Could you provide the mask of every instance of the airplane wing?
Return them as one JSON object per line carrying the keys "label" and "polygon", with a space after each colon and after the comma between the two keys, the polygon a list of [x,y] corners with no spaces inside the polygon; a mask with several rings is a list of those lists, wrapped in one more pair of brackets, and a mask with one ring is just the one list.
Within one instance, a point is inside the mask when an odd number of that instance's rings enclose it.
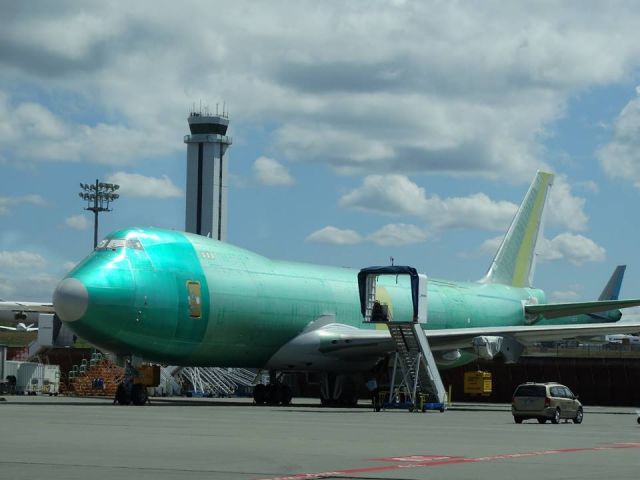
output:
{"label": "airplane wing", "polygon": [[20,312],[54,313],[54,308],[52,303],[29,302],[9,301],[0,301],[0,311],[3,310],[7,311]]}
{"label": "airplane wing", "polygon": [[[537,342],[587,337],[605,336],[610,334],[633,333],[640,331],[640,322],[612,322],[606,323],[559,325],[502,326],[429,330],[425,332],[432,350],[437,351],[445,351],[457,349],[472,348],[474,338],[484,336],[509,337],[524,345],[530,345]],[[314,334],[316,342],[307,341],[307,346],[315,343],[322,354],[349,358],[354,358],[362,355],[385,354],[394,350],[394,346],[388,330],[364,330],[345,325],[331,324],[317,329],[305,335]]]}
{"label": "airplane wing", "polygon": [[527,315],[534,316],[542,316],[547,319],[551,319],[575,315],[594,313],[631,307],[640,305],[640,299],[631,299],[629,300],[611,300],[587,302],[564,303],[532,305],[527,305],[524,307]]}
{"label": "airplane wing", "polygon": [[467,348],[471,346],[472,339],[479,336],[509,336],[526,346],[541,341],[548,341],[587,337],[603,336],[608,334],[631,333],[640,331],[640,322],[611,322],[608,323],[574,324],[568,325],[545,325],[489,327],[431,330],[425,331],[432,349],[437,350],[446,350],[454,348]]}

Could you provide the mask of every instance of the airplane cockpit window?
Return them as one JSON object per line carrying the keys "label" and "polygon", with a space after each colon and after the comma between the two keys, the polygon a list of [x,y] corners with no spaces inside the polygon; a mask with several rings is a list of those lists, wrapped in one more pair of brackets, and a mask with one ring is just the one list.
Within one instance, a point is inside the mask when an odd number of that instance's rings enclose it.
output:
{"label": "airplane cockpit window", "polygon": [[132,239],[118,239],[113,238],[109,239],[104,239],[97,245],[96,250],[114,250],[121,248],[126,248],[138,250],[144,250],[143,246],[139,240],[134,238]]}
{"label": "airplane cockpit window", "polygon": [[138,250],[143,250],[143,246],[139,240],[134,238],[135,239],[127,239],[126,244],[126,248],[128,248]]}

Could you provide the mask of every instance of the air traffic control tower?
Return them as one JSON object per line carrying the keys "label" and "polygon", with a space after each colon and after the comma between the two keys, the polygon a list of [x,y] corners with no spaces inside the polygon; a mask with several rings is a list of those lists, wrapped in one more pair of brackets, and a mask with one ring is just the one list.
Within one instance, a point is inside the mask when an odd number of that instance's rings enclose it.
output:
{"label": "air traffic control tower", "polygon": [[188,121],[191,134],[184,137],[184,141],[187,145],[186,208],[185,229],[188,232],[226,241],[228,173],[226,153],[228,146],[232,144],[232,138],[226,135],[229,122],[228,115],[212,115],[207,112],[198,112],[192,111],[188,117]]}

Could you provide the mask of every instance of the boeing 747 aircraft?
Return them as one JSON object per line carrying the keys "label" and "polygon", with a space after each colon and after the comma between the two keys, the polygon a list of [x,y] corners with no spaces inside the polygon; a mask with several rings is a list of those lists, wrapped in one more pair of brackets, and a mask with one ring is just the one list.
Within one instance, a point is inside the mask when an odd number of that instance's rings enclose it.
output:
{"label": "boeing 747 aircraft", "polygon": [[[320,371],[326,384],[338,373],[369,372],[395,349],[385,325],[364,324],[361,316],[357,276],[359,270],[272,260],[242,248],[193,234],[150,228],[132,228],[113,232],[59,283],[52,298],[57,316],[80,336],[101,349],[123,356],[133,356],[171,365],[249,367],[278,371]],[[486,275],[476,283],[428,279],[428,319],[425,332],[439,366],[444,367],[465,364],[480,355],[492,356],[494,349],[481,347],[495,342],[502,345],[500,351],[508,360],[515,361],[524,346],[537,341],[636,332],[640,323],[617,324],[619,309],[640,304],[640,300],[608,300],[579,303],[548,304],[544,292],[531,286],[536,242],[541,232],[542,214],[554,175],[538,171]],[[375,293],[397,319],[412,314],[408,283],[391,278],[380,283]],[[328,401],[338,389],[323,388]]]}

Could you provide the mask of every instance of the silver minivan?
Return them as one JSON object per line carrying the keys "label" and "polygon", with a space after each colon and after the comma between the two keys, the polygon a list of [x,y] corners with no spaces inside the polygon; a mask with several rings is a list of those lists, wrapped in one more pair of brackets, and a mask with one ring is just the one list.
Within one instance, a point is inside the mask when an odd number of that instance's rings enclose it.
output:
{"label": "silver minivan", "polygon": [[567,387],[558,383],[539,383],[529,382],[518,386],[513,394],[512,403],[512,413],[515,423],[521,423],[526,419],[536,419],[540,423],[544,423],[549,420],[556,425],[562,419],[570,419],[577,424],[582,423],[583,417],[583,407],[575,394]]}

